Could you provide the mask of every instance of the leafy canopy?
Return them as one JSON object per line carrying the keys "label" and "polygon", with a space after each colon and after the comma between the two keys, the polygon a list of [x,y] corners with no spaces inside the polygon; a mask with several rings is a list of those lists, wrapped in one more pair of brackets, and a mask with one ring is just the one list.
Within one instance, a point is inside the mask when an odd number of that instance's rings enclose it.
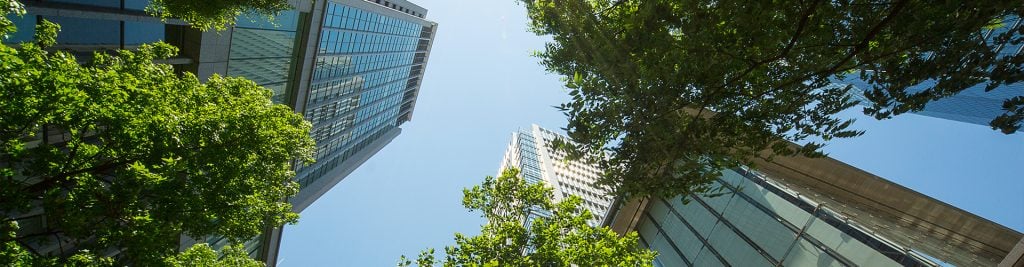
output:
{"label": "leafy canopy", "polygon": [[[459,233],[455,234],[456,245],[446,247],[443,266],[651,266],[656,253],[639,247],[637,234],[632,232],[622,237],[606,227],[591,227],[586,222],[592,216],[588,210],[582,207],[580,197],[571,196],[558,203],[552,203],[552,189],[542,184],[528,184],[520,177],[518,169],[507,169],[497,178],[487,176],[482,184],[464,190],[463,206],[472,211],[480,211],[487,220],[479,235],[470,237]],[[433,248],[421,253],[415,262],[419,266],[432,266],[436,263]],[[402,255],[398,266],[409,266],[413,262]],[[550,216],[539,216],[535,213],[542,210],[550,211]],[[529,220],[529,226],[524,225]]]}
{"label": "leafy canopy", "polygon": [[[163,43],[141,46],[138,50],[97,53],[83,65],[69,52],[47,50],[55,41],[59,26],[44,20],[37,26],[35,43],[22,43],[16,48],[0,42],[0,137],[0,213],[6,214],[2,221],[14,235],[3,237],[0,255],[19,255],[19,250],[29,249],[62,262],[73,260],[66,255],[98,255],[120,250],[117,260],[125,264],[158,265],[164,258],[177,252],[180,235],[203,237],[216,234],[238,243],[260,234],[262,230],[298,220],[285,199],[299,191],[290,167],[295,160],[309,162],[314,143],[309,136],[311,125],[287,106],[272,104],[270,91],[244,79],[213,76],[204,84],[191,73],[177,74],[170,65],[152,63],[173,56],[178,49]],[[24,9],[15,1],[0,1],[0,9],[23,15]],[[0,37],[16,30],[5,17],[0,17]]]}
{"label": "leafy canopy", "polygon": [[174,267],[215,267],[220,266],[243,267],[261,267],[266,266],[261,262],[250,258],[242,246],[226,246],[222,249],[220,255],[215,251],[206,243],[197,244],[185,251],[177,255],[165,259],[165,266]]}
{"label": "leafy canopy", "polygon": [[[199,243],[180,253],[166,257],[160,266],[177,267],[216,267],[223,266],[246,267],[259,267],[266,266],[263,262],[250,258],[242,245],[229,245],[222,248],[220,252],[216,251],[206,243]],[[77,252],[65,259],[53,257],[41,257],[30,252],[13,241],[4,241],[0,250],[0,262],[7,266],[55,266],[78,267],[112,267],[117,266],[113,258],[98,256],[86,250]],[[11,222],[0,229],[5,235],[5,240],[15,237],[16,223]]]}
{"label": "leafy canopy", "polygon": [[234,25],[237,17],[243,14],[250,13],[270,18],[282,11],[292,8],[286,0],[162,0],[150,0],[150,4],[147,8],[148,12],[164,19],[180,19],[189,23],[196,29],[213,29],[222,30]]}
{"label": "leafy canopy", "polygon": [[[849,128],[854,120],[838,118],[835,114],[855,105],[849,86],[836,86],[836,81],[852,77],[867,81],[865,113],[880,119],[922,109],[928,102],[953,95],[979,83],[991,90],[1023,80],[1024,54],[996,54],[1000,46],[1024,43],[1024,26],[985,38],[982,31],[999,27],[1003,18],[1022,17],[1024,9],[1015,1],[861,1],[781,0],[773,1],[717,0],[520,0],[527,7],[532,32],[553,38],[538,55],[547,70],[562,75],[572,100],[558,107],[568,116],[567,133],[577,145],[564,142],[558,145],[574,157],[608,154],[608,158],[589,159],[600,163],[607,172],[600,183],[617,188],[620,194],[671,196],[707,192],[722,169],[753,163],[754,158],[775,155],[823,156],[821,149],[831,139],[857,137],[864,132]],[[1003,115],[993,119],[991,126],[1012,134],[1024,119],[1024,95],[1005,100]],[[786,141],[807,143],[803,147],[787,145]]]}

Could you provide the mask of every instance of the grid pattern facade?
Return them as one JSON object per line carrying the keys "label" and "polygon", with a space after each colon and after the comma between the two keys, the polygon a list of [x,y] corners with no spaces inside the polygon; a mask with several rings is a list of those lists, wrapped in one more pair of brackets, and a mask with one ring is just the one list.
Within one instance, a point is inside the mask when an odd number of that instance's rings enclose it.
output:
{"label": "grid pattern facade", "polygon": [[761,174],[747,169],[725,170],[722,177],[714,183],[725,194],[715,197],[693,195],[669,199],[657,198],[650,201],[637,226],[641,245],[659,252],[655,266],[939,266],[914,251],[895,244],[871,232],[833,211],[829,207],[802,196]]}
{"label": "grid pattern facade", "polygon": [[554,149],[548,144],[557,139],[568,139],[566,137],[535,125],[529,130],[523,130],[513,133],[512,140],[506,152],[500,169],[503,170],[509,167],[519,168],[524,179],[529,183],[543,182],[554,189],[554,201],[558,202],[572,194],[583,199],[583,206],[596,216],[587,222],[591,225],[598,226],[609,209],[612,199],[605,190],[593,186],[593,184],[601,174],[601,170],[596,166],[577,161],[568,161],[565,154]]}
{"label": "grid pattern facade", "polygon": [[408,118],[409,106],[414,102],[424,64],[424,58],[429,49],[428,43],[433,27],[404,14],[384,14],[348,5],[338,1],[328,1],[325,7],[317,52],[304,115],[313,125],[312,136],[318,145],[315,154],[316,163],[308,166],[299,166],[296,180],[304,187],[319,179],[393,128],[397,127]]}
{"label": "grid pattern facade", "polygon": [[[955,95],[927,103],[923,110],[914,113],[922,115],[988,126],[991,120],[1004,113],[1002,106],[1005,100],[1018,96],[1024,96],[1024,83],[1020,82],[1000,86],[988,92],[984,91],[988,82],[984,82],[968,88]],[[844,79],[835,83],[840,86],[852,85],[850,92],[854,100],[860,101],[863,106],[870,102],[863,96],[865,90],[870,90],[872,86],[855,75],[851,75]],[[983,32],[989,45],[993,45],[995,37],[1012,29],[1018,30],[1024,26],[1024,21],[1016,17],[1009,17],[1002,22],[1004,26]],[[1024,44],[1006,44],[995,48],[999,56],[1003,57],[1024,54]],[[908,89],[910,93],[919,92],[936,84],[935,80],[929,80]],[[1017,131],[1024,131],[1024,127]]]}
{"label": "grid pattern facade", "polygon": [[229,57],[227,68],[227,75],[244,77],[273,91],[272,101],[279,104],[287,102],[287,90],[295,79],[296,46],[298,39],[299,12],[294,10],[280,12],[271,22],[261,17],[241,16],[237,19],[237,23],[231,32],[231,41]]}

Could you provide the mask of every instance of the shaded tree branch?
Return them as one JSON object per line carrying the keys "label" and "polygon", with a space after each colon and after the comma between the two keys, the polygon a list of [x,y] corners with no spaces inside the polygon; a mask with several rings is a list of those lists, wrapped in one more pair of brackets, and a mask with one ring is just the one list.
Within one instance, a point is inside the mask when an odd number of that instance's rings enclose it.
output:
{"label": "shaded tree branch", "polygon": [[796,30],[785,47],[775,56],[756,62],[745,70],[739,75],[735,76],[723,85],[722,88],[730,86],[755,70],[759,66],[785,58],[797,43],[807,24],[810,18],[813,14],[821,0],[814,0],[809,8],[805,10],[802,17],[798,23]]}

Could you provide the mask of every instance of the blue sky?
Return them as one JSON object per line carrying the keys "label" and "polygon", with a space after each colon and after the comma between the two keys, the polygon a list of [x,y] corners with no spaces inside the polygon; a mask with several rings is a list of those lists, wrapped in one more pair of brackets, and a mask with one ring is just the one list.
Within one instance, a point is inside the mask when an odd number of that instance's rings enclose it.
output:
{"label": "blue sky", "polygon": [[[412,0],[429,10],[427,18],[440,23],[413,119],[402,126],[404,133],[303,212],[298,224],[285,227],[278,266],[393,266],[400,255],[415,256],[422,249],[432,247],[442,251],[444,246],[452,243],[453,233],[476,234],[483,219],[461,207],[462,188],[477,184],[486,176],[495,174],[512,131],[536,123],[551,130],[565,126],[565,117],[552,107],[568,99],[557,76],[546,73],[529,53],[543,48],[544,39],[526,31],[525,9],[511,0],[482,1]],[[862,137],[832,143],[825,149],[832,157],[1019,231],[1024,230],[1024,134],[1007,136],[981,126],[914,115],[904,115],[891,120],[877,121],[851,111],[843,114],[861,119],[854,126],[867,131]]]}

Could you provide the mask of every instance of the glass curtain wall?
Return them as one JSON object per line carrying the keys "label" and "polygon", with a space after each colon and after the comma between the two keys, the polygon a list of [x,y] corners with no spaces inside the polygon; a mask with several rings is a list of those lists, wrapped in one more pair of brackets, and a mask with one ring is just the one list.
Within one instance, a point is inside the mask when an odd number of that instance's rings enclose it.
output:
{"label": "glass curtain wall", "polygon": [[[519,157],[519,166],[521,175],[528,184],[535,184],[544,182],[541,176],[540,162],[538,158],[538,145],[536,139],[530,130],[521,130],[517,134]],[[534,207],[531,210],[527,217],[523,219],[525,225],[528,229],[534,220],[541,217],[548,217],[552,216],[551,211]],[[550,187],[552,185],[546,185]]]}
{"label": "glass curtain wall", "polygon": [[265,17],[255,16],[240,16],[232,32],[227,76],[240,76],[252,80],[262,86],[266,87],[272,91],[274,103],[287,103],[288,94],[287,89],[295,79],[294,72],[297,53],[296,49],[299,12],[292,10],[282,12],[269,21]]}
{"label": "glass curtain wall", "polygon": [[698,196],[694,195],[669,199],[657,198],[651,200],[637,227],[642,246],[659,251],[655,266],[938,266],[920,255],[873,235],[832,212],[828,208],[801,197],[772,182],[759,173],[744,169],[726,170],[715,185],[723,195],[715,197]]}
{"label": "glass curtain wall", "polygon": [[409,81],[418,78],[411,74],[422,28],[421,24],[399,15],[386,15],[328,1],[326,7],[311,85],[304,116],[314,125],[312,135],[317,144],[316,163],[310,166],[298,167],[298,182],[304,187],[315,181],[399,124],[398,117],[403,93],[410,85]]}

